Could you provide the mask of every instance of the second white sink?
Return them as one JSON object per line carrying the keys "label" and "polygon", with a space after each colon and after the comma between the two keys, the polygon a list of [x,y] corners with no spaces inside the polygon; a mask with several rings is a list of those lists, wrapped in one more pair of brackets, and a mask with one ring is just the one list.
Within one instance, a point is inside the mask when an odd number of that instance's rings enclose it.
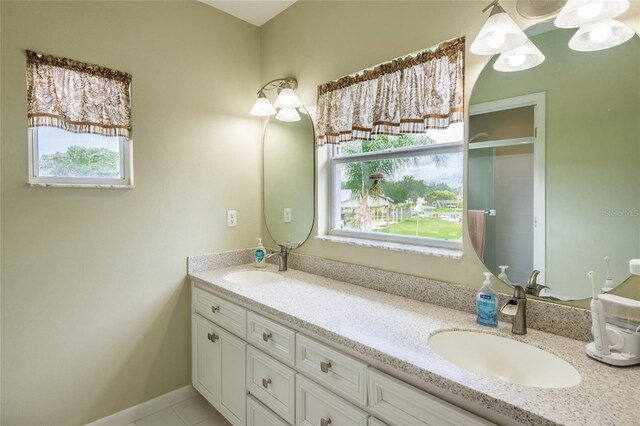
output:
{"label": "second white sink", "polygon": [[570,364],[562,359],[550,353],[530,345],[511,339],[491,334],[460,330],[438,332],[431,336],[428,342],[433,351],[450,362],[475,373],[510,383],[541,388],[564,388],[574,386],[581,382],[581,377],[577,370]]}
{"label": "second white sink", "polygon": [[229,282],[235,284],[267,284],[281,281],[284,278],[279,274],[273,272],[262,270],[247,270],[245,271],[241,271],[230,273],[224,276],[224,279]]}

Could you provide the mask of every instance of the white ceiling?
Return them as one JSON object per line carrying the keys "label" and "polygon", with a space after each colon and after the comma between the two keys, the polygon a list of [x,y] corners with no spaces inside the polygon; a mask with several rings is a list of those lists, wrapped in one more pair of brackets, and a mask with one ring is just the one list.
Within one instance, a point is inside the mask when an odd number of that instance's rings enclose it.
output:
{"label": "white ceiling", "polygon": [[277,15],[296,2],[298,0],[198,0],[204,3],[230,14],[238,18],[257,26],[262,25]]}

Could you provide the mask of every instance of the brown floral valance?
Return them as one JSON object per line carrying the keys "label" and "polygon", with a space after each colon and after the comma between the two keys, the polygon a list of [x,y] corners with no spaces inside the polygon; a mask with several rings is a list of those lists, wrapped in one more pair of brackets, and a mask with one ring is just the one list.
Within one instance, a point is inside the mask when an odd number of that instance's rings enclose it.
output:
{"label": "brown floral valance", "polygon": [[464,118],[464,62],[465,38],[461,37],[441,44],[434,50],[426,50],[416,55],[394,60],[354,76],[349,76],[321,85],[318,89],[316,145],[335,144],[358,139],[370,140],[381,134],[394,135],[406,133],[424,133],[428,129],[446,129],[451,123],[462,122]]}
{"label": "brown floral valance", "polygon": [[131,127],[130,74],[69,59],[43,55],[27,50],[27,79],[28,123],[29,127],[52,126],[76,133],[90,133],[108,136],[130,137]]}

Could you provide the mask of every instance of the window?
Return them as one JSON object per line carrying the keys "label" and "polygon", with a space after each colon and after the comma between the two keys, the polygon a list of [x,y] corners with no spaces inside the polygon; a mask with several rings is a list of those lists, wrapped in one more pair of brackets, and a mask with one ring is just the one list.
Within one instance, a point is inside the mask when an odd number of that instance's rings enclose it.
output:
{"label": "window", "polygon": [[35,127],[29,129],[29,183],[35,186],[60,185],[106,186],[115,187],[132,185],[132,166],[131,144],[129,139],[123,137],[98,135],[86,133],[74,133],[53,127]]}
{"label": "window", "polygon": [[118,188],[129,188],[133,186],[131,137],[131,74],[69,59],[40,54],[26,50],[29,160],[29,183],[33,186],[56,186]]}
{"label": "window", "polygon": [[331,234],[386,241],[453,248],[460,248],[462,236],[463,141],[464,123],[455,123],[445,130],[429,130],[426,134],[390,136],[380,134],[375,140],[356,140],[333,146],[331,158],[332,172]]}

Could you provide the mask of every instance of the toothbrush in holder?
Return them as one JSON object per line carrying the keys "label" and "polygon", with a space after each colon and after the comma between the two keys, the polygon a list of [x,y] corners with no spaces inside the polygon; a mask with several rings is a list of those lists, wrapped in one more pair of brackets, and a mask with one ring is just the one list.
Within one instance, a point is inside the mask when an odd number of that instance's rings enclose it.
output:
{"label": "toothbrush in holder", "polygon": [[602,303],[599,299],[597,294],[593,271],[587,273],[591,281],[592,289],[592,299],[590,307],[591,308],[592,326],[592,331],[596,351],[601,355],[609,355],[610,351],[607,334],[604,310]]}

